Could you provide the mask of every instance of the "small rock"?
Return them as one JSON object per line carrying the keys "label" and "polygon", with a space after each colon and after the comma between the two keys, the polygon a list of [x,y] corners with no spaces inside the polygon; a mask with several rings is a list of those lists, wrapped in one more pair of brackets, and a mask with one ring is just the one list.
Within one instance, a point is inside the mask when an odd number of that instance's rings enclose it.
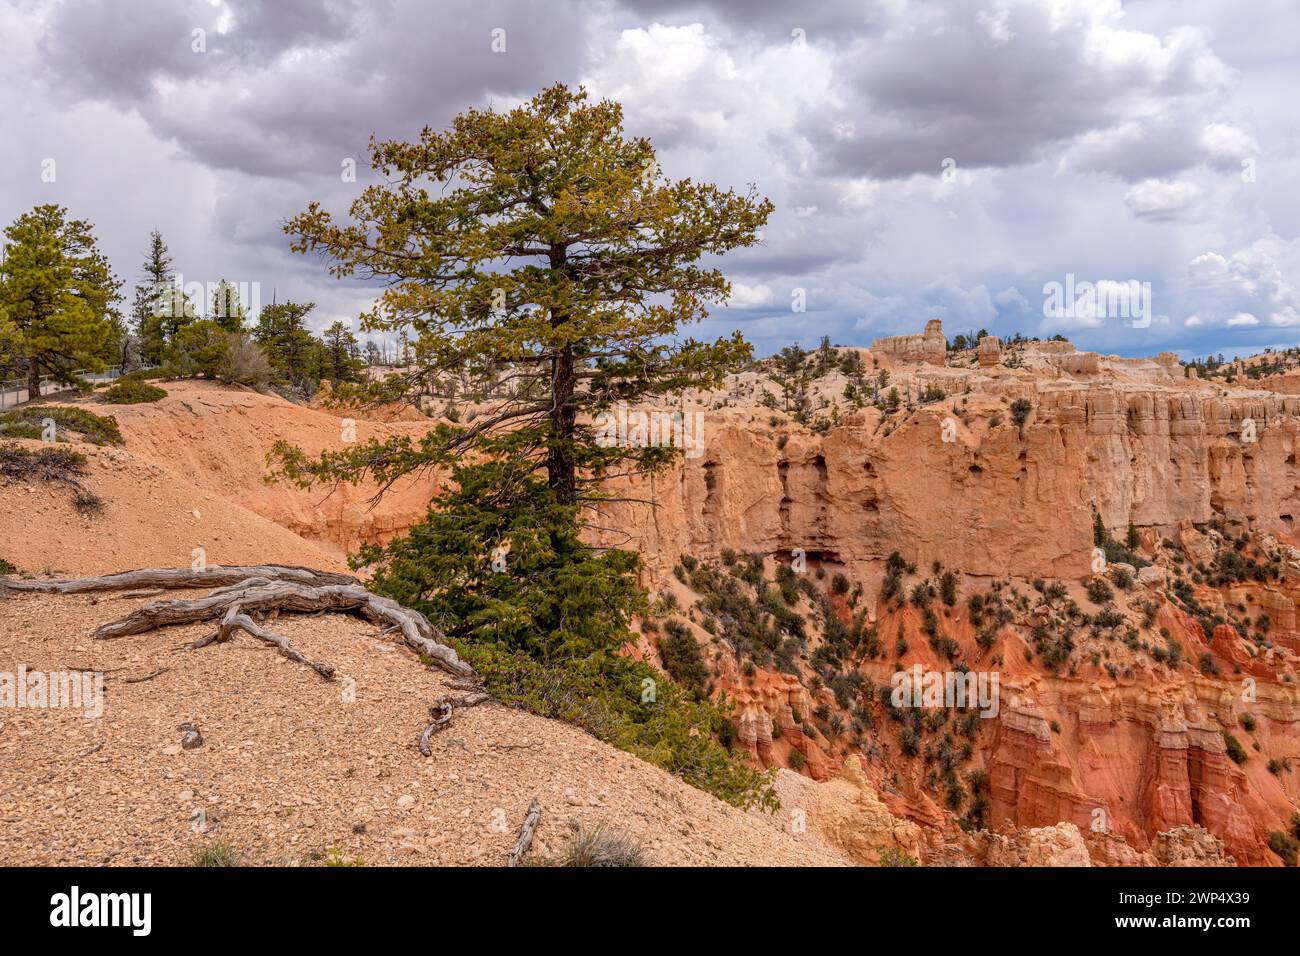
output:
{"label": "small rock", "polygon": [[176,728],[184,733],[181,743],[182,748],[187,750],[194,749],[202,746],[204,742],[203,738],[197,726],[189,723],[183,723]]}

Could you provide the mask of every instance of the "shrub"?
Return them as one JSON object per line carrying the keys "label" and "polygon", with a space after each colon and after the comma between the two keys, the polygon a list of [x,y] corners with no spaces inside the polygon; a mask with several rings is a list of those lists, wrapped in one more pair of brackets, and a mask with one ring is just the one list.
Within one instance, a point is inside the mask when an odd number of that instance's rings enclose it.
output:
{"label": "shrub", "polygon": [[0,577],[10,577],[19,575],[19,570],[16,566],[4,559],[0,559]]}
{"label": "shrub", "polygon": [[259,388],[263,388],[273,380],[274,373],[264,350],[251,336],[245,333],[230,335],[218,374],[221,379],[227,382]]}
{"label": "shrub", "polygon": [[637,867],[647,865],[644,848],[631,836],[621,831],[608,828],[602,823],[588,830],[579,823],[572,826],[572,834],[566,846],[556,856],[530,861],[530,865],[569,867]]}
{"label": "shrub", "polygon": [[657,644],[666,672],[676,681],[689,689],[698,696],[703,696],[709,673],[698,644],[688,627],[672,618],[665,625],[666,635],[659,638]]}
{"label": "shrub", "polygon": [[1031,402],[1027,399],[1022,398],[1014,401],[1010,407],[1013,422],[1022,430],[1033,408]]}
{"label": "shrub", "polygon": [[943,573],[940,582],[940,591],[942,600],[944,604],[950,607],[955,605],[957,597],[957,587],[958,577],[955,572],[948,570]]}
{"label": "shrub", "polygon": [[74,433],[87,443],[98,445],[122,445],[125,441],[113,416],[100,416],[79,407],[65,406],[28,405],[0,415],[0,436],[7,437],[41,439],[48,419],[53,422],[55,440],[63,440],[63,433],[68,432]]}
{"label": "shrub", "polygon": [[1226,747],[1228,756],[1238,765],[1243,764],[1247,761],[1248,757],[1247,753],[1240,743],[1231,732],[1224,730],[1222,734]]}
{"label": "shrub", "polygon": [[1113,590],[1105,580],[1097,576],[1088,582],[1087,589],[1087,594],[1090,601],[1097,605],[1102,605],[1112,600],[1114,596]]}
{"label": "shrub", "polygon": [[881,848],[879,855],[879,866],[884,867],[919,867],[918,861],[898,848],[889,848]]}
{"label": "shrub", "polygon": [[73,492],[74,507],[84,514],[94,514],[102,509],[103,501],[78,480],[85,475],[87,459],[83,454],[61,446],[49,446],[34,450],[24,448],[15,444],[0,445],[0,477],[26,481],[40,481],[63,485]]}
{"label": "shrub", "polygon": [[156,402],[166,397],[168,393],[162,388],[139,381],[127,381],[114,384],[104,392],[104,399],[111,404],[135,404]]}
{"label": "shrub", "polygon": [[172,370],[162,367],[149,369],[139,369],[126,373],[111,381],[97,385],[95,389],[106,388],[126,382],[146,382],[169,378]]}
{"label": "shrub", "polygon": [[240,865],[239,854],[230,844],[220,840],[216,840],[211,843],[194,849],[192,853],[191,862],[194,867],[235,867]]}
{"label": "shrub", "polygon": [[1271,851],[1281,858],[1286,867],[1295,867],[1297,863],[1297,856],[1300,849],[1300,841],[1284,831],[1275,831],[1270,834],[1268,844]]}

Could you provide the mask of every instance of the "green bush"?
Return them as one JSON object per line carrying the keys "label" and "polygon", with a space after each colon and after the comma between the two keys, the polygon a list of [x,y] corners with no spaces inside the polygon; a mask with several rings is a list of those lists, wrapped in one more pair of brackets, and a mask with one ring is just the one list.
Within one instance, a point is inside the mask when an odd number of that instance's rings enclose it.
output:
{"label": "green bush", "polygon": [[0,415],[0,437],[25,438],[39,439],[43,437],[47,419],[54,422],[54,440],[64,440],[64,431],[73,433],[88,443],[98,445],[122,445],[125,441],[113,416],[101,416],[74,406],[27,405]]}
{"label": "green bush", "polygon": [[166,397],[168,393],[162,388],[139,381],[117,382],[104,392],[104,399],[111,404],[135,404],[156,402]]}
{"label": "green bush", "polygon": [[1286,867],[1295,867],[1297,863],[1297,857],[1300,850],[1300,841],[1291,835],[1283,831],[1275,831],[1270,834],[1268,843],[1270,850],[1280,857]]}
{"label": "green bush", "polygon": [[918,861],[901,850],[892,848],[881,848],[879,855],[879,866],[884,867],[919,867]]}
{"label": "green bush", "polygon": [[1098,605],[1102,605],[1112,600],[1114,596],[1113,591],[1107,582],[1103,579],[1098,577],[1090,580],[1087,586],[1087,593],[1089,600]]}
{"label": "green bush", "polygon": [[666,634],[660,637],[657,643],[665,670],[673,679],[699,696],[703,696],[709,675],[698,643],[688,628],[675,619],[665,623]]}
{"label": "green bush", "polygon": [[97,390],[109,388],[122,383],[141,382],[147,382],[165,379],[172,377],[172,371],[165,367],[147,369],[140,369],[121,375],[117,379],[97,385]]}
{"label": "green bush", "polygon": [[1027,399],[1022,398],[1014,401],[1010,407],[1013,422],[1022,429],[1033,409],[1032,403]]}
{"label": "green bush", "polygon": [[[739,807],[758,806],[772,811],[779,807],[769,773],[762,773],[737,760],[724,745],[731,735],[731,721],[726,705],[694,700],[684,689],[647,664],[612,655],[597,661],[570,661],[544,665],[523,654],[452,639],[453,645],[481,676],[488,691],[500,701],[549,718],[570,722],[604,741],[675,774],[685,782]],[[653,686],[653,700],[645,691]]]}
{"label": "green bush", "polygon": [[239,854],[231,845],[220,840],[216,840],[211,843],[194,849],[192,853],[191,862],[194,867],[235,867],[240,865]]}
{"label": "green bush", "polygon": [[1224,730],[1222,734],[1225,743],[1228,756],[1238,765],[1243,764],[1247,761],[1248,757],[1247,753],[1240,743],[1231,732]]}
{"label": "green bush", "polygon": [[[509,464],[491,461],[455,467],[451,485],[406,536],[383,547],[369,546],[353,558],[353,566],[376,565],[371,589],[424,612],[477,671],[497,700],[571,723],[678,776],[686,782],[739,806],[777,807],[771,779],[733,756],[727,746],[733,728],[725,706],[694,699],[692,693],[648,664],[622,656],[618,651],[633,640],[632,617],[647,612],[646,596],[636,583],[638,555],[620,550],[596,551],[581,540],[575,509],[560,506],[542,479],[512,472]],[[688,566],[703,570],[693,558]]]}

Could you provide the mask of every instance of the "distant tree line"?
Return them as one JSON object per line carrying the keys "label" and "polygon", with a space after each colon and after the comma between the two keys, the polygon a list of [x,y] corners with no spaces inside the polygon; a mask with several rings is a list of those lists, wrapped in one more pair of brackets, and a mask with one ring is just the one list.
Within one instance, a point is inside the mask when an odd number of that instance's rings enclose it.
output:
{"label": "distant tree line", "polygon": [[361,381],[368,365],[393,364],[410,359],[410,342],[382,346],[373,342],[362,344],[341,320],[316,334],[308,324],[315,303],[275,302],[250,315],[235,285],[223,279],[211,291],[210,302],[196,303],[179,283],[167,245],[159,231],[152,231],[129,311],[123,314],[122,281],[113,273],[88,221],[70,218],[65,207],[49,204],[35,207],[5,228],[0,257],[0,380],[26,379],[33,394],[44,377],[76,385],[76,374],[120,366],[124,372],[147,367],[161,367],[169,375],[211,378],[257,386],[277,385],[309,398],[324,381],[335,385]]}

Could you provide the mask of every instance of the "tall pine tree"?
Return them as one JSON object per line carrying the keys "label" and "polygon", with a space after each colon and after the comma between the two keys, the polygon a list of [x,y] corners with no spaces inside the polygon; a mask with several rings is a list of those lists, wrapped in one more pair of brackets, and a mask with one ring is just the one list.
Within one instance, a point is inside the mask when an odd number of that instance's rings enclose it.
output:
{"label": "tall pine tree", "polygon": [[314,308],[315,303],[297,303],[288,301],[263,307],[253,332],[255,340],[262,346],[274,370],[296,387],[309,390],[314,383],[309,381],[315,365],[313,351],[320,346],[306,326],[306,319]]}
{"label": "tall pine tree", "polygon": [[652,468],[670,458],[671,451],[598,441],[590,417],[618,402],[633,403],[693,387],[712,388],[751,354],[739,332],[711,343],[677,337],[681,327],[704,318],[707,304],[725,300],[730,286],[720,271],[699,260],[755,243],[773,205],[764,199],[686,180],[668,181],[659,171],[650,141],[624,136],[619,103],[588,103],[586,92],[558,84],[510,112],[472,110],[457,117],[446,133],[425,129],[417,142],[376,142],[371,160],[382,181],[364,190],[351,206],[352,223],[340,225],[317,203],[285,225],[296,251],[324,254],[334,275],[381,279],[387,287],[363,320],[365,330],[414,335],[408,395],[427,382],[464,374],[473,382],[508,374],[516,388],[468,426],[444,427],[416,445],[404,437],[353,448],[309,462],[289,448],[280,448],[288,475],[301,478],[392,478],[469,452],[501,455],[544,472],[560,505],[573,505],[593,497],[587,489],[613,471]]}
{"label": "tall pine tree", "polygon": [[152,365],[161,364],[167,343],[163,325],[165,310],[169,308],[174,279],[171,257],[159,231],[153,230],[150,236],[150,247],[142,267],[142,281],[136,285],[131,313],[131,319],[139,344],[142,362]]}
{"label": "tall pine tree", "polygon": [[26,368],[30,397],[38,396],[40,379],[46,374],[66,383],[76,380],[72,373],[78,369],[103,370],[109,349],[120,285],[92,234],[93,225],[84,220],[68,220],[66,208],[50,204],[35,207],[4,230],[6,242],[4,259],[0,264],[0,310],[6,315]]}
{"label": "tall pine tree", "polygon": [[246,315],[246,311],[239,301],[238,291],[235,286],[221,278],[214,292],[208,318],[214,321],[227,332],[236,333],[243,331]]}

